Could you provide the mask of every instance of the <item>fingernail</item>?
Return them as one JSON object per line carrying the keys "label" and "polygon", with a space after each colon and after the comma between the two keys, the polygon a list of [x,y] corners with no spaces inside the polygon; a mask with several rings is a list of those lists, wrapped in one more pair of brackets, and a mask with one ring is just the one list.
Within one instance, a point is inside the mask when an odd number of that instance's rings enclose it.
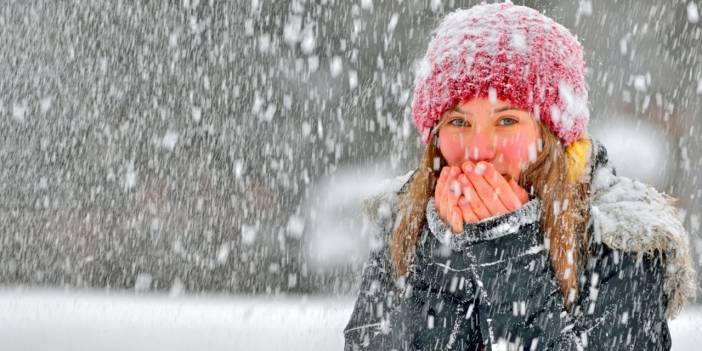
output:
{"label": "fingernail", "polygon": [[454,195],[459,195],[461,191],[459,182],[455,180],[451,183],[451,187],[450,189]]}
{"label": "fingernail", "polygon": [[474,170],[474,173],[478,175],[483,175],[487,167],[483,162],[477,164]]}

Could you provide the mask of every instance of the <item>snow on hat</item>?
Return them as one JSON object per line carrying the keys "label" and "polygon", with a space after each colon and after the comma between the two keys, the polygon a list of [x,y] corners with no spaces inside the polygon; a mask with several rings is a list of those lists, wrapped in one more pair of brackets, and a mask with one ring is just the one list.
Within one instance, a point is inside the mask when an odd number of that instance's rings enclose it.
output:
{"label": "snow on hat", "polygon": [[469,9],[455,11],[447,15],[435,30],[424,59],[417,65],[411,117],[421,133],[423,143],[428,143],[432,134],[432,130],[443,112],[464,101],[479,97],[497,98],[534,113],[566,146],[584,136],[589,118],[587,103],[588,96],[584,79],[585,64],[580,43],[566,28],[533,9],[508,3],[477,5]]}

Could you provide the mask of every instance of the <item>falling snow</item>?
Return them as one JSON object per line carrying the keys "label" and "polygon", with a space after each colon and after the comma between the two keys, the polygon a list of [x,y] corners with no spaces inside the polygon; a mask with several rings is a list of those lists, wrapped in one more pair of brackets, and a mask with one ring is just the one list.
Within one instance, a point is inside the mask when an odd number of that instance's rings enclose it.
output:
{"label": "falling snow", "polygon": [[[145,346],[177,330],[171,349],[186,349],[186,340],[205,339],[224,349],[232,346],[223,330],[265,330],[246,342],[249,349],[341,349],[342,332],[359,288],[360,276],[368,255],[386,244],[374,235],[378,228],[362,215],[364,199],[378,199],[375,216],[391,219],[393,204],[379,195],[402,184],[395,177],[415,170],[424,151],[409,115],[415,78],[430,74],[431,68],[422,58],[434,28],[449,11],[470,6],[476,1],[403,0],[235,1],[194,0],[141,2],[99,0],[90,2],[8,1],[0,3],[0,156],[2,160],[0,210],[0,309],[14,311],[0,323],[0,340],[8,338],[20,348],[38,349],[34,335],[43,330],[65,342],[67,350],[83,337],[76,326],[105,335],[118,346],[133,337]],[[626,190],[648,184],[676,198],[682,210],[676,214],[691,234],[689,246],[700,272],[702,200],[702,31],[699,0],[672,2],[630,0],[611,2],[582,0],[565,3],[530,2],[537,10],[556,19],[582,41],[587,63],[588,102],[563,83],[558,89],[567,105],[554,108],[554,123],[570,124],[574,116],[590,110],[589,135],[605,144],[618,174],[633,180],[616,188],[618,198],[626,198]],[[694,304],[671,324],[674,350],[699,344],[702,311]],[[516,30],[505,38],[516,52],[529,52],[533,37]],[[614,230],[629,222],[607,216],[596,207],[593,215],[599,227]],[[536,218],[528,216],[495,228],[492,234],[510,233]],[[504,305],[513,316],[528,315],[530,307],[520,300]],[[469,283],[455,277],[446,281],[448,291],[458,292]],[[526,151],[529,160],[536,160],[543,146],[531,144]],[[426,328],[441,329],[444,320],[427,318]],[[273,332],[288,338],[273,347]],[[619,323],[632,323],[636,316],[622,314]],[[558,202],[553,208],[557,215],[570,205]],[[458,37],[449,37],[458,45],[471,45]],[[381,327],[388,333],[393,327],[384,319]],[[623,212],[641,208],[633,205],[618,208]],[[56,316],[67,317],[70,323],[62,326]],[[295,342],[301,337],[310,342],[304,347]],[[497,99],[495,88],[490,90],[489,100]],[[464,314],[480,313],[471,305]]]}

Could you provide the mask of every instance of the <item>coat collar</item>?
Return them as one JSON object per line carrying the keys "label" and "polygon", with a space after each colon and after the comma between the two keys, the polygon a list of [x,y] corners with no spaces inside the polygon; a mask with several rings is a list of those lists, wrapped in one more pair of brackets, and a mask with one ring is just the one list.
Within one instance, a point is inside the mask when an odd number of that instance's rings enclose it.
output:
{"label": "coat collar", "polygon": [[511,213],[500,216],[495,216],[473,224],[464,224],[464,233],[456,235],[452,232],[450,228],[439,216],[436,210],[435,201],[434,197],[431,197],[427,204],[425,211],[427,220],[427,226],[431,233],[443,244],[455,250],[462,250],[467,245],[482,241],[496,239],[501,237],[519,232],[523,226],[537,222],[539,219],[541,208],[541,204],[539,199],[535,198],[531,200],[518,209]]}

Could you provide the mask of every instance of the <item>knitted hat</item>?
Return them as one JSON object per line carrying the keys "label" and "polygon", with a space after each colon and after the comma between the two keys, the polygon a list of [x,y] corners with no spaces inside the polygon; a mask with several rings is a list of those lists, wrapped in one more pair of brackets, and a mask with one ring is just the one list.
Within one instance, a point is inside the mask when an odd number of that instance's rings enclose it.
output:
{"label": "knitted hat", "polygon": [[458,10],[447,15],[435,30],[425,56],[417,68],[412,106],[412,117],[421,134],[423,143],[429,143],[432,129],[439,120],[442,113],[461,102],[475,98],[496,98],[506,101],[517,107],[530,111],[546,125],[566,146],[584,136],[589,118],[587,103],[588,96],[584,79],[585,66],[581,46],[575,37],[564,27],[533,9],[508,3],[478,5],[466,10]]}

